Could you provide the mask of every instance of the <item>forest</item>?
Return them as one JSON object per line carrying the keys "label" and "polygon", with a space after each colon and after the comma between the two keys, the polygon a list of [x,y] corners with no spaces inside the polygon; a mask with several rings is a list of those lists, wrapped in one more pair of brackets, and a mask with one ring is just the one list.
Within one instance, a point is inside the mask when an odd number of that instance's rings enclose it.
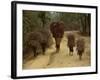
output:
{"label": "forest", "polygon": [[[25,69],[42,68],[46,67],[44,68],[53,67],[59,67],[63,66],[61,67],[72,66],[70,67],[75,66],[86,66],[90,65],[90,45],[91,29],[91,14],[87,13],[82,13],[63,12],[47,11],[35,11],[27,10],[23,10],[23,21],[22,19],[23,23],[23,50],[26,46],[26,38],[28,33],[33,32],[39,30],[46,30],[50,31],[50,24],[53,22],[62,21],[64,24],[64,33],[65,33],[61,44],[61,49],[62,49],[60,53],[63,53],[61,54],[57,54],[53,56],[53,57],[52,59],[51,53],[53,53],[52,50],[54,51],[55,50],[54,45],[55,44],[54,40],[51,40],[51,46],[53,46],[49,48],[46,52],[47,55],[43,56],[44,55],[39,55],[36,60],[33,60],[32,55],[31,57],[32,53],[27,55],[26,54],[24,59],[23,57],[23,68]],[[65,37],[68,32],[74,33],[77,39],[79,35],[80,36],[84,38],[86,40],[87,48],[85,52],[86,53],[84,57],[82,57],[86,60],[84,62],[84,59],[82,63],[78,62],[80,63],[73,62],[77,60],[75,60],[71,63],[72,62],[69,62],[65,64],[66,59],[64,55],[67,53],[68,53],[68,49],[66,49],[67,39]],[[72,60],[77,58],[75,58],[76,54],[73,59],[72,58],[67,56],[68,61]],[[42,64],[38,64],[41,62],[39,61],[43,61],[40,63],[44,63]],[[50,62],[53,62],[50,60],[54,60],[53,63]],[[59,63],[60,60],[60,62],[62,61],[62,63]],[[51,63],[50,65],[47,64]],[[78,34],[76,33],[77,31],[78,33]],[[65,60],[62,60],[63,58]],[[76,53],[76,51],[74,52]],[[61,56],[62,54],[62,58]],[[58,59],[58,63],[57,61]],[[75,63],[77,64],[74,64]]]}
{"label": "forest", "polygon": [[76,13],[62,12],[53,12],[39,11],[31,11],[23,10],[23,30],[24,28],[23,33],[25,34],[31,31],[33,31],[37,29],[42,29],[44,28],[49,29],[49,26],[51,22],[58,21],[63,21],[65,25],[65,31],[75,30],[79,30],[82,34],[85,34],[90,35],[91,31],[90,33],[90,28],[91,24],[90,26],[91,15],[86,13]]}

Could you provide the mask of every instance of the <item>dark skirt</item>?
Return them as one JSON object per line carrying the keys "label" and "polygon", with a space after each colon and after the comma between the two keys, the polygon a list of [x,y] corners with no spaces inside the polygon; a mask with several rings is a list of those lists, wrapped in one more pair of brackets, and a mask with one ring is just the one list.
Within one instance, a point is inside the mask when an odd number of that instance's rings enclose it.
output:
{"label": "dark skirt", "polygon": [[78,50],[78,54],[77,52],[78,55],[82,56],[82,55],[84,51],[85,50]]}
{"label": "dark skirt", "polygon": [[73,47],[69,47],[70,52],[73,52]]}

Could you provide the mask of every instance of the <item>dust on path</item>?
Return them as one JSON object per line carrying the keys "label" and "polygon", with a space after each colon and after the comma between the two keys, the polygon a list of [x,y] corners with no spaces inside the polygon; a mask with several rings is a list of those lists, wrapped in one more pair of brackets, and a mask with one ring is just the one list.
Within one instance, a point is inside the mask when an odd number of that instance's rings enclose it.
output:
{"label": "dust on path", "polygon": [[[55,44],[51,45],[53,46],[48,49],[47,50],[45,55],[39,54],[41,55],[39,55],[34,59],[32,58],[32,54],[27,57],[30,59],[25,60],[23,63],[23,69],[33,69],[48,68],[54,68],[69,67],[75,67],[86,66],[90,66],[91,64],[91,60],[90,56],[91,58],[90,51],[91,51],[90,48],[90,37],[83,37],[85,40],[86,44],[85,47],[86,45],[85,52],[83,54],[81,62],[79,59],[76,51],[76,49],[74,46],[74,51],[73,56],[69,56],[69,50],[67,46],[67,40],[66,36],[68,32],[69,33],[70,31],[66,31],[64,34],[64,36],[61,43],[61,48],[59,53],[56,53]],[[81,36],[79,35],[78,35],[76,31],[71,31],[71,32],[75,34],[76,39]]]}

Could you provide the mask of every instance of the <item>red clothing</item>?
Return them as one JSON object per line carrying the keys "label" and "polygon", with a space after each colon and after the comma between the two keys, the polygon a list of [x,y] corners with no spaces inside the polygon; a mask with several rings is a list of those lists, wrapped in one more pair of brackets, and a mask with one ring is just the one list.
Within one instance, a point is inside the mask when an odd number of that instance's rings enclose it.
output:
{"label": "red clothing", "polygon": [[75,38],[73,34],[70,34],[66,37],[68,37],[68,44],[66,44],[70,47],[74,47],[75,45]]}
{"label": "red clothing", "polygon": [[64,25],[62,23],[58,22],[54,22],[50,25],[50,29],[52,33],[53,37],[58,38],[62,38],[64,33]]}

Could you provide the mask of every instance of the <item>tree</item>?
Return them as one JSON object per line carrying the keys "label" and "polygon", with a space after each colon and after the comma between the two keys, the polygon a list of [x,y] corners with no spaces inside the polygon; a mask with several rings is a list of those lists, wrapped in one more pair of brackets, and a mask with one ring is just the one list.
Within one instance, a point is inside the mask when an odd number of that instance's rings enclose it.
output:
{"label": "tree", "polygon": [[81,31],[83,34],[86,34],[90,35],[90,27],[91,25],[90,24],[91,20],[90,22],[91,18],[91,15],[89,14],[80,14],[80,18],[81,26],[80,27],[82,28]]}
{"label": "tree", "polygon": [[41,12],[38,12],[38,16],[40,19],[42,23],[42,27],[44,28],[45,27],[47,22],[48,22],[49,19],[50,21],[50,17],[48,16],[49,14],[49,12],[43,12],[45,11]]}

